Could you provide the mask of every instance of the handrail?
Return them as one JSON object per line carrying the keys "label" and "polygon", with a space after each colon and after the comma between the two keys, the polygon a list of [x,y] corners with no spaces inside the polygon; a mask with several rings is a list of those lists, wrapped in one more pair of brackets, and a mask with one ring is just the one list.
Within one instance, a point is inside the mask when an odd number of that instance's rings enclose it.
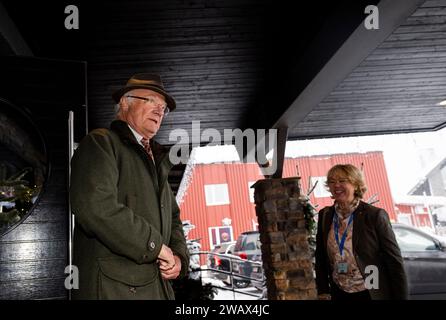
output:
{"label": "handrail", "polygon": [[216,253],[208,251],[199,251],[195,253],[190,253],[190,255],[196,255],[205,254],[210,255],[219,256],[230,259],[231,260],[238,260],[242,262],[248,262],[252,263],[257,264],[260,266],[263,266],[262,262],[258,261],[251,260],[247,259],[243,259],[240,257],[236,255],[230,254],[224,254]]}
{"label": "handrail", "polygon": [[[260,299],[263,297],[261,295],[239,290],[234,287],[234,279],[243,280],[249,280],[250,282],[259,284],[257,288],[266,286],[265,285],[266,280],[264,275],[263,270],[262,262],[245,259],[243,259],[235,255],[229,254],[223,254],[206,251],[198,251],[190,254],[190,256],[196,255],[200,256],[206,254],[208,259],[208,255],[221,257],[230,261],[229,266],[229,271],[212,268],[212,267],[204,269],[205,268],[193,268],[191,272],[201,272],[201,278],[203,278],[203,272],[208,271],[214,273],[218,273],[228,275],[230,279],[231,287],[229,288],[213,285],[215,284],[209,283],[211,287],[242,294],[255,297]],[[244,275],[240,273],[234,272],[233,267],[234,264],[244,264],[248,263],[252,265],[261,267],[260,277],[258,278],[253,277]],[[213,278],[211,277],[204,277],[207,278]]]}

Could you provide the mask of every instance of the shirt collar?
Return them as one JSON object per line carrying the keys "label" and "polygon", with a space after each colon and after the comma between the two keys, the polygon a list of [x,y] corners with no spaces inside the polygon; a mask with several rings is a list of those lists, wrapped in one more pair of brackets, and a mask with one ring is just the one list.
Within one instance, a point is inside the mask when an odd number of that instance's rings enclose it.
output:
{"label": "shirt collar", "polygon": [[127,124],[129,128],[133,134],[135,138],[138,143],[139,144],[144,147],[144,146],[141,141],[141,139],[144,137],[141,135],[128,124]]}
{"label": "shirt collar", "polygon": [[343,220],[349,218],[352,213],[357,209],[360,203],[359,199],[354,199],[354,201],[350,204],[349,208],[348,208],[344,210],[343,214],[341,214],[342,210],[340,210],[339,206],[335,201],[335,212],[338,216],[339,218]]}

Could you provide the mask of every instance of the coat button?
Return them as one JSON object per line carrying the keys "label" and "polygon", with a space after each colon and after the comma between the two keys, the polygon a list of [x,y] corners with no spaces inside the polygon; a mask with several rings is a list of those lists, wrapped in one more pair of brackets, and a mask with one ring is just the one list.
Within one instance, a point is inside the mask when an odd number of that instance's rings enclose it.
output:
{"label": "coat button", "polygon": [[129,287],[129,291],[134,294],[136,294],[136,288],[134,287]]}
{"label": "coat button", "polygon": [[161,204],[161,208],[163,209],[164,208],[164,204]]}
{"label": "coat button", "polygon": [[148,258],[149,258],[147,254],[144,254],[143,256],[143,260],[148,260]]}
{"label": "coat button", "polygon": [[149,244],[150,251],[151,249],[153,251],[154,250],[156,246],[154,242],[152,240]]}

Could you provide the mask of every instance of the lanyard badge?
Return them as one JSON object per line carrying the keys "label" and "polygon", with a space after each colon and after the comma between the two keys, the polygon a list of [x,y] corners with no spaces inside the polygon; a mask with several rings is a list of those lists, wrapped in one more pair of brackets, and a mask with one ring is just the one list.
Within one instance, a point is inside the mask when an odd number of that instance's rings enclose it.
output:
{"label": "lanyard badge", "polygon": [[335,237],[336,242],[340,253],[341,259],[342,261],[337,263],[337,273],[342,274],[346,274],[348,271],[348,263],[344,261],[343,255],[343,251],[345,243],[345,241],[347,237],[348,230],[352,222],[354,217],[353,213],[351,214],[346,228],[341,238],[341,240],[339,240],[339,219],[337,213],[333,216],[333,221]]}

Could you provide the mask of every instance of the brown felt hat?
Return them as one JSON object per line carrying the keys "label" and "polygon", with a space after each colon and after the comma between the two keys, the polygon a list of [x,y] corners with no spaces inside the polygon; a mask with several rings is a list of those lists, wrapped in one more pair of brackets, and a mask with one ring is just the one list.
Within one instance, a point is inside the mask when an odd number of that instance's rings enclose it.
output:
{"label": "brown felt hat", "polygon": [[121,98],[125,93],[134,89],[149,89],[161,94],[165,97],[167,105],[169,111],[173,111],[176,107],[176,103],[172,96],[169,95],[165,90],[160,76],[155,74],[141,73],[133,76],[128,80],[126,85],[112,94],[113,99],[118,104]]}

